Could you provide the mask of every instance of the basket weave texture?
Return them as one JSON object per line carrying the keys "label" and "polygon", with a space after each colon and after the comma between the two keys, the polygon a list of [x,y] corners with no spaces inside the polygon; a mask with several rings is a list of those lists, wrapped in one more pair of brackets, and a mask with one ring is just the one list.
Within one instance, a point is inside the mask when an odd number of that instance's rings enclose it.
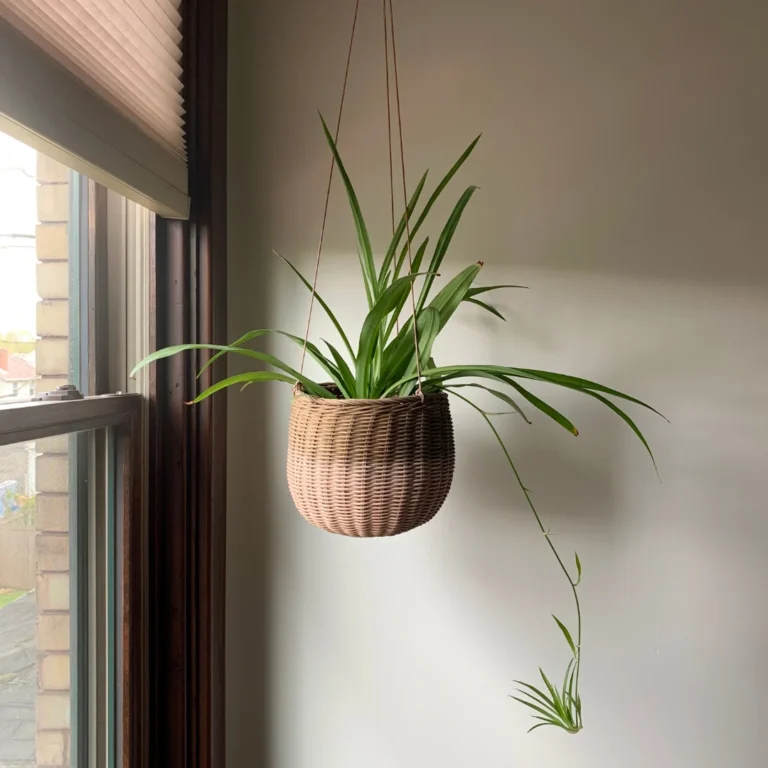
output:
{"label": "basket weave texture", "polygon": [[417,396],[368,400],[315,398],[298,389],[293,400],[289,425],[287,472],[289,489],[298,510],[311,523],[329,532],[356,537],[383,537],[406,532],[431,520],[440,509],[450,489],[455,465],[454,434],[448,398],[444,393],[426,394],[423,401]]}

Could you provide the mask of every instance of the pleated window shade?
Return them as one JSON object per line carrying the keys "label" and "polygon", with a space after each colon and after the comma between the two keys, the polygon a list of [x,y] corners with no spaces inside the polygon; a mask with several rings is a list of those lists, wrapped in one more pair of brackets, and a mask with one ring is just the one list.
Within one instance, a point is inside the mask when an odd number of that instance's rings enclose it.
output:
{"label": "pleated window shade", "polygon": [[188,214],[187,179],[181,56],[181,0],[0,0],[0,128],[144,205],[167,216],[184,217]]}

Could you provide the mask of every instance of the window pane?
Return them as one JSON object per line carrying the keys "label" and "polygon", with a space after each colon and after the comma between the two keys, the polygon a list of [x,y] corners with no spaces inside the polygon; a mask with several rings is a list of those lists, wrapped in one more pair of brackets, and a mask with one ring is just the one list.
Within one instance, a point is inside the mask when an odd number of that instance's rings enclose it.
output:
{"label": "window pane", "polygon": [[0,447],[0,767],[5,768],[39,765],[67,765],[71,734],[72,614],[72,563],[70,543],[71,473],[73,467],[69,437],[63,436],[8,446]]}
{"label": "window pane", "polygon": [[87,766],[91,755],[94,765],[113,765],[116,741],[115,716],[118,689],[116,673],[118,656],[116,555],[119,546],[115,523],[123,487],[116,463],[113,436],[103,429],[92,432],[59,436],[0,447],[0,768],[25,768],[35,766]]}
{"label": "window pane", "polygon": [[69,330],[79,328],[78,307],[80,248],[79,206],[81,178],[65,167],[6,135],[0,132],[0,403],[54,389],[65,382],[78,384],[80,335]]}

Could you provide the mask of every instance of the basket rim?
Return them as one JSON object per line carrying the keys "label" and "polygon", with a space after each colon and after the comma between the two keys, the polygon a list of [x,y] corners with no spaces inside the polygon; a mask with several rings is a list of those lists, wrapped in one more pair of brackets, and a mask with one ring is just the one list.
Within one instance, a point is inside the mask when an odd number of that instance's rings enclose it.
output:
{"label": "basket rim", "polygon": [[[428,400],[449,400],[446,392],[437,392],[427,393],[422,396],[417,395],[375,398],[337,398],[333,399],[320,397],[307,392],[301,383],[297,382],[293,389],[293,399],[307,399],[315,403],[335,407],[351,406],[364,404],[370,406],[376,404],[384,406],[389,404],[406,403],[422,403]],[[322,383],[321,386],[333,390],[338,388],[331,383]]]}

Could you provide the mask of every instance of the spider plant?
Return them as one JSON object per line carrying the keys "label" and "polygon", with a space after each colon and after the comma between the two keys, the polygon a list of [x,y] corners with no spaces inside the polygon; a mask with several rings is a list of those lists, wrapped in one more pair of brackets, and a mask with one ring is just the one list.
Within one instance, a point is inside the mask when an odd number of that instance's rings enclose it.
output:
{"label": "spider plant", "polygon": [[[195,404],[230,386],[272,381],[302,385],[307,394],[320,398],[380,398],[415,395],[420,390],[425,394],[442,391],[467,403],[486,421],[500,445],[550,550],[567,578],[575,601],[577,624],[576,639],[559,619],[555,619],[572,653],[561,689],[556,687],[542,671],[544,690],[523,682],[518,700],[534,711],[539,722],[533,729],[551,724],[574,734],[582,728],[579,682],[581,663],[581,611],[577,589],[581,579],[581,562],[576,554],[576,578],[566,568],[491,417],[498,414],[487,412],[459,390],[479,389],[491,394],[530,424],[523,403],[575,436],[579,431],[566,416],[527,387],[542,384],[565,388],[597,400],[625,422],[653,458],[650,447],[636,423],[614,400],[626,402],[659,412],[630,395],[580,377],[525,367],[479,363],[437,365],[431,353],[436,339],[463,304],[471,303],[504,321],[498,309],[484,301],[491,292],[525,287],[517,285],[476,285],[483,262],[469,264],[436,290],[435,285],[463,214],[478,187],[468,186],[457,201],[433,246],[422,230],[433,206],[476,147],[479,136],[468,146],[420,208],[428,176],[425,172],[414,189],[383,256],[376,257],[357,195],[327,124],[321,118],[323,129],[347,194],[357,237],[359,262],[368,309],[355,345],[324,298],[315,292],[315,299],[337,331],[341,348],[323,340],[327,352],[314,343],[283,330],[261,329],[250,331],[229,345],[187,344],[161,349],[142,360],[135,370],[154,361],[189,350],[211,350],[215,352],[201,371],[223,354],[235,354],[265,365],[264,369],[231,376],[208,387],[191,402]],[[268,334],[280,334],[306,350],[335,386],[331,388],[300,373],[283,360],[251,347],[250,343]],[[311,293],[314,287],[289,259],[279,256]],[[413,289],[413,304],[407,301]]]}

